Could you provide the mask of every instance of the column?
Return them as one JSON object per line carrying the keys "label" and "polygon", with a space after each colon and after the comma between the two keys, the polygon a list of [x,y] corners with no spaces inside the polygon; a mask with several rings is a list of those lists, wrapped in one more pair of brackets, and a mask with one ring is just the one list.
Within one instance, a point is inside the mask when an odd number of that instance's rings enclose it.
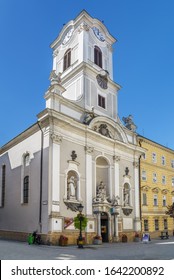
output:
{"label": "column", "polygon": [[115,194],[113,195],[117,196],[120,196],[119,191],[119,165],[120,157],[118,156],[113,156],[114,164],[114,177],[115,181],[114,179],[115,183]]}
{"label": "column", "polygon": [[51,165],[51,170],[52,168],[51,177],[51,201],[52,199],[51,206],[51,212],[55,213],[60,211],[60,170],[60,144],[62,141],[62,137],[56,134],[52,134],[51,136],[52,142],[52,153],[51,160],[52,158]]}
{"label": "column", "polygon": [[97,215],[97,235],[100,236],[101,236],[101,215],[100,211]]}
{"label": "column", "polygon": [[139,190],[139,164],[136,160],[133,164],[134,168],[134,178],[135,194],[134,211],[135,215],[134,219],[136,220],[134,220],[135,226],[135,231],[139,231],[141,230],[140,213],[140,207]]}
{"label": "column", "polygon": [[108,176],[109,190],[109,196],[111,200],[113,196],[113,185],[112,174],[112,170],[110,165],[108,171]]}
{"label": "column", "polygon": [[93,148],[88,146],[85,147],[86,155],[86,215],[92,216],[93,212],[92,207],[92,180],[93,176],[92,169],[92,158]]}
{"label": "column", "polygon": [[114,216],[114,240],[116,243],[119,239],[118,232],[118,214],[115,213]]}
{"label": "column", "polygon": [[112,239],[112,233],[111,226],[112,218],[111,220],[111,216],[108,212],[108,232],[109,242],[111,237]]}

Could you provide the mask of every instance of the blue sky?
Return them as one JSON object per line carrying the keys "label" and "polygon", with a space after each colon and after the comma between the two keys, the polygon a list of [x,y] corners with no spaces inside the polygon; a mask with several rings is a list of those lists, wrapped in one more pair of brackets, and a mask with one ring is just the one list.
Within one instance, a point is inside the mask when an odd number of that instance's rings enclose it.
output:
{"label": "blue sky", "polygon": [[114,81],[123,86],[119,93],[118,106],[120,118],[133,114],[135,123],[138,127],[137,132],[152,140],[170,148],[174,149],[174,128],[173,123],[174,93],[174,0],[168,0],[61,0],[46,0],[42,1],[34,0],[0,0],[0,106],[0,147],[37,121],[36,115],[45,108],[45,101],[43,97],[49,85],[49,77],[52,67],[52,53],[49,46],[59,33],[65,23],[74,18],[84,9],[93,17],[103,20],[110,33],[118,40],[114,47]]}

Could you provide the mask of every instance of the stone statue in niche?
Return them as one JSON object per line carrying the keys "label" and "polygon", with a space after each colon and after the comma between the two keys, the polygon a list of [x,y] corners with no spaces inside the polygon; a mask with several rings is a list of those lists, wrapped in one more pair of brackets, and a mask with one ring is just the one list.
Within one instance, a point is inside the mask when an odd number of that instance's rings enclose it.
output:
{"label": "stone statue in niche", "polygon": [[67,184],[68,182],[67,191],[67,195],[68,199],[72,200],[71,199],[75,200],[76,198],[76,185],[75,181],[76,181],[74,176],[71,176],[68,180]]}
{"label": "stone statue in niche", "polygon": [[106,185],[102,182],[104,181],[101,181],[97,188],[98,194],[100,194],[100,196],[106,196]]}
{"label": "stone statue in niche", "polygon": [[130,194],[129,187],[127,186],[125,186],[123,192],[123,200],[124,206],[129,206],[130,204]]}
{"label": "stone statue in niche", "polygon": [[106,190],[106,186],[103,182],[102,180],[99,185],[97,187],[96,196],[93,200],[93,202],[101,202],[99,203],[103,202],[107,202]]}

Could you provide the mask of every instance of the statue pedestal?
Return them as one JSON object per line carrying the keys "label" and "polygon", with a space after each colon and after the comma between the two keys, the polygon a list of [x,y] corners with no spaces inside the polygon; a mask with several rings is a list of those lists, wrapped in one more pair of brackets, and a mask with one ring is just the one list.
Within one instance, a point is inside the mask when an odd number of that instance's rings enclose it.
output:
{"label": "statue pedestal", "polygon": [[93,245],[101,245],[102,244],[102,240],[98,239],[94,239],[93,241]]}
{"label": "statue pedestal", "polygon": [[118,241],[119,243],[119,237],[117,236],[118,237],[113,237],[113,242],[117,243]]}

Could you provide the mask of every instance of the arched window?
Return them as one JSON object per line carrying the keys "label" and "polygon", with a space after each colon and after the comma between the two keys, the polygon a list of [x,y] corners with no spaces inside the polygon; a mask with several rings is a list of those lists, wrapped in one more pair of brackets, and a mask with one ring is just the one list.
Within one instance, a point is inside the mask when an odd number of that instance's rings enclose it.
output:
{"label": "arched window", "polygon": [[30,158],[29,153],[26,153],[24,157],[24,167],[29,166]]}
{"label": "arched window", "polygon": [[29,197],[29,176],[25,176],[24,178],[23,187],[23,203],[28,203]]}
{"label": "arched window", "polygon": [[71,49],[69,49],[65,52],[64,56],[63,67],[63,71],[65,71],[71,64]]}
{"label": "arched window", "polygon": [[102,68],[102,53],[99,47],[97,46],[95,46],[94,49],[94,63],[98,65],[98,66]]}

